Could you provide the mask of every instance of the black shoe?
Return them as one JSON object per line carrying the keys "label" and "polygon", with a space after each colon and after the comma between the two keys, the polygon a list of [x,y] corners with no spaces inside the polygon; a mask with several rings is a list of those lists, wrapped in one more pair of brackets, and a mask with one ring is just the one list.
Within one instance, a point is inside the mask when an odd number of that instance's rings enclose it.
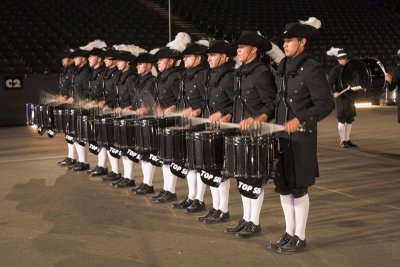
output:
{"label": "black shoe", "polygon": [[90,167],[89,163],[85,163],[81,162],[78,164],[76,164],[73,168],[74,171],[85,171],[90,169]]}
{"label": "black shoe", "polygon": [[176,193],[172,193],[168,191],[165,191],[165,192],[162,196],[155,200],[156,203],[165,203],[173,201],[176,201],[177,199]]}
{"label": "black shoe", "polygon": [[166,192],[163,188],[158,194],[151,197],[150,199],[155,200],[156,200],[162,196],[164,193],[165,195],[165,191]]}
{"label": "black shoe", "polygon": [[209,218],[205,219],[204,223],[209,224],[217,223],[221,223],[227,221],[230,217],[229,212],[223,213],[222,211],[218,210],[218,213],[216,213],[212,216]]}
{"label": "black shoe", "polygon": [[191,213],[201,211],[205,209],[205,203],[200,201],[201,200],[195,199],[191,204],[191,205],[187,207],[186,212],[190,212]]}
{"label": "black shoe", "polygon": [[134,179],[130,179],[126,178],[125,180],[120,183],[118,183],[114,186],[117,188],[121,188],[134,187],[136,184]]}
{"label": "black shoe", "polygon": [[181,209],[185,209],[189,207],[194,201],[195,200],[192,200],[187,197],[186,198],[186,199],[179,203],[174,204],[173,203],[172,208]]}
{"label": "black shoe", "polygon": [[78,166],[82,163],[76,160],[73,162],[71,160],[70,164],[67,165],[68,169],[72,169],[76,166]]}
{"label": "black shoe", "polygon": [[58,162],[59,165],[65,167],[63,166],[67,166],[71,164],[75,164],[76,162],[76,160],[74,159],[72,159],[68,157],[67,157],[63,160]]}
{"label": "black shoe", "polygon": [[135,193],[138,195],[141,195],[154,193],[154,186],[150,186],[146,184],[143,184],[143,186],[141,188],[137,189]]}
{"label": "black shoe", "polygon": [[95,168],[87,172],[91,175],[89,176],[99,176],[106,175],[108,173],[108,169],[100,166],[96,166]]}
{"label": "black shoe", "polygon": [[302,240],[296,235],[286,244],[278,248],[277,252],[283,253],[288,252],[296,252],[305,248],[307,244],[306,245],[306,240]]}
{"label": "black shoe", "polygon": [[236,233],[240,231],[246,226],[248,222],[242,218],[243,219],[240,219],[237,225],[233,227],[229,227],[224,229],[224,232],[227,233]]}
{"label": "black shoe", "polygon": [[359,147],[357,145],[351,142],[351,140],[347,140],[349,141],[345,141],[349,147]]}
{"label": "black shoe", "polygon": [[117,174],[111,171],[111,172],[108,173],[108,174],[101,177],[102,181],[107,182],[117,181],[117,180],[121,179],[121,174]]}
{"label": "black shoe", "polygon": [[261,227],[260,225],[256,225],[252,222],[251,221],[246,224],[246,225],[241,231],[237,232],[235,236],[238,238],[244,239],[249,238],[253,236],[257,235],[261,233]]}
{"label": "black shoe", "polygon": [[141,183],[136,187],[131,188],[131,192],[135,193],[137,190],[141,189],[144,185],[144,183]]}
{"label": "black shoe", "polygon": [[348,141],[344,141],[342,142],[341,142],[340,146],[343,148],[349,148],[350,147],[348,143],[346,142]]}
{"label": "black shoe", "polygon": [[289,234],[285,232],[281,238],[277,242],[273,243],[269,243],[266,247],[268,249],[277,251],[279,248],[287,244],[290,240],[294,238],[295,237],[290,236]]}
{"label": "black shoe", "polygon": [[207,214],[200,216],[197,217],[197,221],[201,222],[205,222],[205,220],[214,216],[214,214],[219,213],[220,211],[213,208],[209,210]]}
{"label": "black shoe", "polygon": [[124,177],[121,177],[121,178],[111,183],[111,187],[112,185],[113,187],[122,182],[126,180],[124,179],[128,179]]}

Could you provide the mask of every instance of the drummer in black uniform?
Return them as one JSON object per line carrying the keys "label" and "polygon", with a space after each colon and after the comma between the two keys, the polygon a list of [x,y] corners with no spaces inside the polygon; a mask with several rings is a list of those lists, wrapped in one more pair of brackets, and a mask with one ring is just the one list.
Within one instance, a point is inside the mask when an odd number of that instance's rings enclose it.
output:
{"label": "drummer in black uniform", "polygon": [[[74,61],[75,65],[77,69],[74,78],[72,89],[72,94],[68,100],[69,103],[72,104],[82,103],[89,98],[89,82],[91,71],[88,61],[89,51],[92,49],[85,50],[81,48],[73,51]],[[77,142],[75,137],[74,145],[78,155],[78,161],[73,165],[67,166],[75,171],[85,171],[90,169],[90,166],[88,162],[86,147],[81,145]]]}
{"label": "drummer in black uniform", "polygon": [[345,93],[341,94],[344,89],[342,85],[342,72],[343,68],[348,61],[349,56],[347,51],[343,49],[339,48],[331,48],[327,53],[328,55],[332,55],[337,57],[338,64],[331,70],[328,80],[331,92],[332,92],[335,99],[336,113],[337,118],[338,122],[338,129],[340,141],[340,145],[342,148],[357,147],[350,139],[350,135],[353,121],[356,115],[356,111],[355,104],[354,100],[347,96]]}
{"label": "drummer in black uniform", "polygon": [[[206,52],[208,56],[208,62],[211,70],[209,74],[209,79],[207,83],[209,98],[210,117],[208,117],[210,122],[231,122],[232,114],[234,78],[234,61],[228,61],[228,57],[234,57],[236,54],[236,48],[231,46],[229,43],[223,40],[212,40]],[[229,200],[230,180],[228,179],[218,184],[218,187],[210,186],[212,198],[212,207],[207,214],[198,217],[197,220],[205,223],[218,223],[226,221],[229,217],[228,204]]]}
{"label": "drummer in black uniform", "polygon": [[[265,122],[274,117],[274,101],[276,94],[276,87],[274,78],[268,66],[261,62],[259,58],[259,52],[271,50],[272,46],[269,40],[255,32],[244,31],[235,43],[238,46],[237,51],[237,60],[242,63],[241,67],[237,70],[235,82],[235,99],[233,115],[233,122],[240,123],[240,129],[251,129],[255,123]],[[226,233],[234,233],[237,238],[248,238],[260,234],[261,228],[259,221],[260,214],[264,197],[264,191],[262,187],[263,182],[260,178],[255,185],[246,185],[247,181],[238,180],[238,188],[242,196],[243,212],[243,217],[235,227],[224,228]],[[252,186],[252,188],[258,188],[259,190],[249,192],[244,189],[248,186]],[[253,195],[252,192],[258,192]]]}
{"label": "drummer in black uniform", "polygon": [[[116,103],[116,85],[118,81],[121,74],[116,65],[116,60],[112,59],[117,55],[118,51],[114,49],[108,49],[103,53],[105,70],[103,77],[102,85],[103,89],[102,96],[97,102],[98,106],[104,111],[108,111],[114,108]],[[101,147],[98,153],[98,163],[96,167],[90,171],[90,176],[100,176],[108,174],[108,168],[106,167],[107,155],[107,150],[105,147]],[[119,171],[114,169],[115,173]],[[116,161],[117,166],[119,161]],[[101,144],[97,144],[98,146]]]}
{"label": "drummer in black uniform", "polygon": [[[204,40],[199,41],[194,43],[190,43],[182,53],[185,67],[186,68],[181,83],[180,97],[178,100],[177,106],[180,112],[183,117],[201,117],[204,106],[205,90],[205,84],[208,71],[208,64],[205,64],[205,52],[208,47],[208,41]],[[204,196],[206,186],[202,181],[199,173],[195,170],[189,170],[186,178],[188,185],[188,196],[181,202],[172,206],[173,208],[184,209],[188,212],[196,212],[205,209]]]}
{"label": "drummer in black uniform", "polygon": [[[186,45],[191,41],[190,37],[187,33],[179,32],[172,42],[168,43],[166,47],[161,47],[154,55],[155,60],[157,60],[157,67],[159,74],[156,81],[158,92],[156,92],[156,101],[159,106],[157,109],[158,116],[163,116],[164,113],[167,113],[175,110],[176,105],[179,95],[179,85],[182,74],[181,75],[182,70],[175,65],[179,65],[179,61],[182,57],[181,53],[186,47]],[[164,203],[177,200],[175,189],[176,185],[177,177],[172,173],[168,164],[163,164],[162,169],[164,182],[163,189],[156,195],[151,198],[157,203]]]}
{"label": "drummer in black uniform", "polygon": [[328,116],[335,106],[324,71],[320,64],[309,55],[305,50],[309,40],[317,37],[321,22],[315,18],[308,19],[310,20],[287,24],[283,36],[285,57],[280,63],[278,67],[279,84],[280,86],[277,97],[276,112],[276,123],[284,125],[284,133],[276,133],[280,140],[280,155],[276,163],[278,175],[273,179],[276,186],[275,191],[280,194],[280,199],[284,214],[286,226],[286,231],[278,242],[268,244],[267,248],[281,252],[294,252],[306,247],[305,232],[309,208],[308,187],[315,183],[315,179],[318,175],[317,148],[317,122]]}
{"label": "drummer in black uniform", "polygon": [[[60,57],[63,68],[62,72],[60,74],[59,84],[60,94],[59,101],[66,101],[71,95],[72,85],[76,69],[75,64],[73,59],[73,55],[74,49],[63,51]],[[72,165],[76,163],[75,156],[75,150],[74,145],[67,143],[68,154],[66,158],[59,162],[58,162],[60,166],[65,166]]]}
{"label": "drummer in black uniform", "polygon": [[[133,63],[136,58],[134,54],[134,45],[121,45],[118,47],[120,51],[113,59],[117,61],[116,65],[121,74],[118,82],[116,86],[117,90],[117,96],[115,105],[117,115],[125,109],[129,109],[131,102],[130,88],[133,88],[137,78],[136,71],[131,67],[130,63]],[[111,149],[109,148],[108,154],[113,170],[106,175],[101,177],[103,181],[113,181],[111,185],[119,188],[132,187],[136,185],[133,177],[133,162],[126,157],[128,156],[122,156],[124,171],[124,177],[119,173],[118,164],[119,155],[113,155]],[[118,170],[114,173],[114,168]]]}

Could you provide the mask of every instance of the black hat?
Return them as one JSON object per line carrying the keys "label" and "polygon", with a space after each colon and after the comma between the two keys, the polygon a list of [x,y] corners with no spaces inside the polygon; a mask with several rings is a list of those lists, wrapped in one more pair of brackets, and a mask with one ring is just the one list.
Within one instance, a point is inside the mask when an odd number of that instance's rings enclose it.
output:
{"label": "black hat", "polygon": [[204,55],[208,47],[207,46],[196,43],[189,43],[186,48],[186,49],[182,51],[182,55]]}
{"label": "black hat", "polygon": [[283,35],[280,37],[285,38],[300,38],[313,39],[318,38],[319,34],[318,28],[321,26],[321,22],[317,19],[313,17],[311,17],[306,21],[302,21],[291,23],[286,24]]}
{"label": "black hat", "polygon": [[236,56],[237,52],[237,49],[226,41],[222,40],[211,40],[210,43],[209,47],[206,51],[207,55],[208,54],[214,53],[225,54],[229,57],[231,57]]}
{"label": "black hat", "polygon": [[94,48],[88,53],[90,57],[90,55],[101,57],[104,58],[104,52],[106,52],[102,49],[98,48]]}
{"label": "black hat", "polygon": [[89,55],[89,51],[80,49],[75,50],[74,52],[72,52],[70,56],[73,57],[88,57]]}
{"label": "black hat", "polygon": [[271,43],[268,39],[261,35],[256,32],[250,31],[243,31],[239,39],[232,44],[236,46],[241,45],[247,45],[257,47],[259,50],[264,51],[268,51],[272,49],[272,47]]}
{"label": "black hat", "polygon": [[114,57],[112,58],[115,60],[120,60],[129,62],[133,62],[137,59],[136,58],[134,55],[127,51],[121,51]]}
{"label": "black hat", "polygon": [[341,59],[348,58],[348,54],[347,50],[343,49],[339,49],[341,50],[338,50],[337,59]]}
{"label": "black hat", "polygon": [[57,59],[69,58],[73,58],[72,53],[75,51],[72,49],[67,49],[69,50],[65,50],[63,51],[57,55]]}
{"label": "black hat", "polygon": [[154,56],[152,54],[148,53],[140,53],[137,58],[136,61],[138,63],[149,63],[153,64],[155,61]]}
{"label": "black hat", "polygon": [[172,49],[168,47],[161,47],[154,55],[154,59],[156,60],[164,58],[179,59],[181,59],[182,55],[180,51],[173,49]]}
{"label": "black hat", "polygon": [[114,49],[110,48],[108,48],[105,52],[104,50],[103,56],[104,58],[109,57],[114,58],[118,53],[118,51]]}

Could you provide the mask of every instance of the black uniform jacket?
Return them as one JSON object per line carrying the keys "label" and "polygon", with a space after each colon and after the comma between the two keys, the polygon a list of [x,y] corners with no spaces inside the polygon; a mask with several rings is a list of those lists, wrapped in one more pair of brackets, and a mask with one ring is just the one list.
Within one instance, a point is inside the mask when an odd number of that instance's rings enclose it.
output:
{"label": "black uniform jacket", "polygon": [[112,68],[107,68],[104,75],[103,80],[104,86],[104,90],[106,105],[112,108],[115,107],[117,95],[116,88],[116,86],[121,75],[121,73],[116,66]]}
{"label": "black uniform jacket", "polygon": [[232,116],[232,110],[234,91],[233,92],[234,84],[234,78],[233,63],[228,62],[216,68],[211,70],[208,85],[209,99],[209,103],[212,113],[218,112],[218,111],[222,113],[222,115],[231,114]]}
{"label": "black uniform jacket", "polygon": [[155,82],[155,78],[150,72],[146,74],[142,76],[141,76],[136,80],[134,92],[132,100],[132,109],[135,110],[143,106],[147,108],[155,108],[154,93]]}
{"label": "black uniform jacket", "polygon": [[74,64],[70,64],[66,66],[60,74],[59,84],[60,94],[63,96],[71,97],[71,95],[72,85],[76,69]]}
{"label": "black uniform jacket", "polygon": [[138,77],[135,71],[131,69],[128,70],[122,73],[116,86],[117,90],[118,100],[118,104],[122,109],[131,105],[131,99],[134,95],[131,95],[132,89],[135,85],[136,80]]}
{"label": "black uniform jacket", "polygon": [[73,88],[73,96],[71,96],[75,99],[88,99],[89,97],[89,81],[91,70],[90,66],[86,64],[85,65],[78,68],[74,77]]}
{"label": "black uniform jacket", "polygon": [[173,105],[175,105],[179,96],[179,85],[181,78],[181,73],[179,67],[172,67],[159,74],[157,81],[158,98],[162,108],[167,108]]}
{"label": "black uniform jacket", "polygon": [[104,96],[104,77],[106,68],[103,66],[101,66],[96,69],[93,69],[90,76],[89,84],[90,96],[91,100],[103,100]]}
{"label": "black uniform jacket", "polygon": [[[199,109],[203,110],[204,105],[205,91],[205,84],[207,72],[208,69],[202,64],[200,64],[193,68],[187,69],[185,72],[182,80],[184,92],[183,91],[183,96],[187,102],[187,107],[191,107],[194,110]],[[180,106],[182,106],[181,104],[180,102]]]}
{"label": "black uniform jacket", "polygon": [[[239,93],[243,101],[243,105],[237,102],[241,101],[235,101],[234,122],[239,122],[244,119],[251,117],[256,117],[263,114],[267,115],[269,120],[274,117],[274,100],[276,96],[276,86],[274,78],[269,68],[257,58],[249,63],[241,66],[236,72],[235,83],[235,98]],[[238,89],[239,80],[241,85]]]}
{"label": "black uniform jacket", "polygon": [[[292,157],[294,162],[283,162],[283,169],[291,168],[294,171],[289,171],[296,177],[286,177],[285,179],[295,180],[295,187],[306,187],[315,183],[315,177],[319,175],[318,171],[317,152],[317,122],[328,116],[334,107],[334,103],[325,74],[319,63],[304,52],[293,58],[284,58],[280,63],[278,67],[279,82],[280,86],[276,102],[276,122],[283,125],[285,121],[297,117],[305,127],[305,131],[295,133],[291,134],[291,147]],[[281,132],[276,135],[283,138],[289,138],[289,134]],[[284,92],[282,83],[285,79],[287,86],[287,93]],[[287,109],[286,110],[282,96],[286,96]]]}

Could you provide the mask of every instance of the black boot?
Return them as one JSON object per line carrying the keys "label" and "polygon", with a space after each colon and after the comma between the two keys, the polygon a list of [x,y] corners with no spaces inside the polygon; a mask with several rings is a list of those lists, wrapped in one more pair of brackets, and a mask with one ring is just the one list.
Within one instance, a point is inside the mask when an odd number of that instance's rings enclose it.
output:
{"label": "black boot", "polygon": [[154,200],[154,201],[161,197],[164,193],[165,195],[165,191],[166,192],[163,188],[158,194],[151,197],[150,199]]}
{"label": "black boot", "polygon": [[306,240],[302,240],[296,235],[290,239],[290,241],[283,246],[279,247],[277,250],[277,252],[283,253],[288,252],[296,252],[305,248],[307,244],[306,245]]}
{"label": "black boot", "polygon": [[287,244],[293,237],[289,235],[289,234],[285,232],[282,236],[277,242],[273,243],[269,243],[266,247],[266,248],[271,250],[275,250],[275,251],[279,249],[279,247],[281,247]]}
{"label": "black boot", "polygon": [[118,183],[114,186],[117,188],[122,188],[133,187],[137,184],[135,184],[135,180],[134,179],[130,179],[126,178],[125,180],[120,183]]}
{"label": "black boot", "polygon": [[108,173],[108,174],[101,177],[102,181],[106,182],[115,181],[119,180],[121,178],[121,174],[117,174],[111,171],[111,172]]}
{"label": "black boot", "polygon": [[349,147],[359,147],[355,144],[351,142],[353,141],[350,140],[346,141],[345,141]]}
{"label": "black boot", "polygon": [[224,232],[227,233],[236,233],[240,231],[246,226],[248,222],[242,218],[243,219],[240,219],[237,225],[233,227],[229,227],[224,229]]}
{"label": "black boot", "polygon": [[90,169],[90,167],[89,163],[86,163],[80,162],[79,165],[75,165],[73,168],[74,171],[86,171]]}
{"label": "black boot", "polygon": [[190,212],[191,213],[201,211],[205,209],[205,203],[200,201],[201,200],[195,199],[191,204],[191,205],[187,207],[186,212]]}
{"label": "black boot", "polygon": [[197,217],[197,221],[202,222],[203,222],[207,219],[213,217],[215,214],[220,212],[220,211],[213,208],[209,210],[207,214],[200,216]]}
{"label": "black boot", "polygon": [[172,193],[168,191],[165,191],[165,192],[162,196],[155,200],[156,203],[165,203],[170,202],[178,200],[177,199],[176,193]]}
{"label": "black boot", "polygon": [[142,184],[144,185],[142,187],[137,189],[136,192],[137,195],[141,195],[154,193],[154,186],[150,186],[146,184]]}
{"label": "black boot", "polygon": [[252,237],[261,233],[261,227],[260,225],[256,225],[252,222],[251,221],[246,224],[246,225],[241,231],[237,232],[235,236],[239,238],[244,239]]}
{"label": "black boot", "polygon": [[215,214],[211,217],[206,219],[206,220],[203,222],[207,224],[220,223],[227,221],[230,217],[229,212],[223,213],[222,211],[218,210],[219,212]]}
{"label": "black boot", "polygon": [[187,197],[182,202],[178,203],[172,205],[172,208],[181,209],[185,209],[189,207],[193,202],[195,200],[192,200]]}
{"label": "black boot", "polygon": [[68,157],[67,157],[63,160],[58,162],[59,165],[65,167],[63,166],[67,166],[71,164],[75,164],[76,162],[76,160],[74,159],[72,159]]}
{"label": "black boot", "polygon": [[108,169],[100,166],[96,166],[94,169],[90,170],[90,176],[99,176],[106,175],[108,173]]}
{"label": "black boot", "polygon": [[124,180],[128,178],[122,177],[116,181],[112,182],[111,185],[112,186],[114,187],[118,184],[124,182],[122,181],[126,181]]}

